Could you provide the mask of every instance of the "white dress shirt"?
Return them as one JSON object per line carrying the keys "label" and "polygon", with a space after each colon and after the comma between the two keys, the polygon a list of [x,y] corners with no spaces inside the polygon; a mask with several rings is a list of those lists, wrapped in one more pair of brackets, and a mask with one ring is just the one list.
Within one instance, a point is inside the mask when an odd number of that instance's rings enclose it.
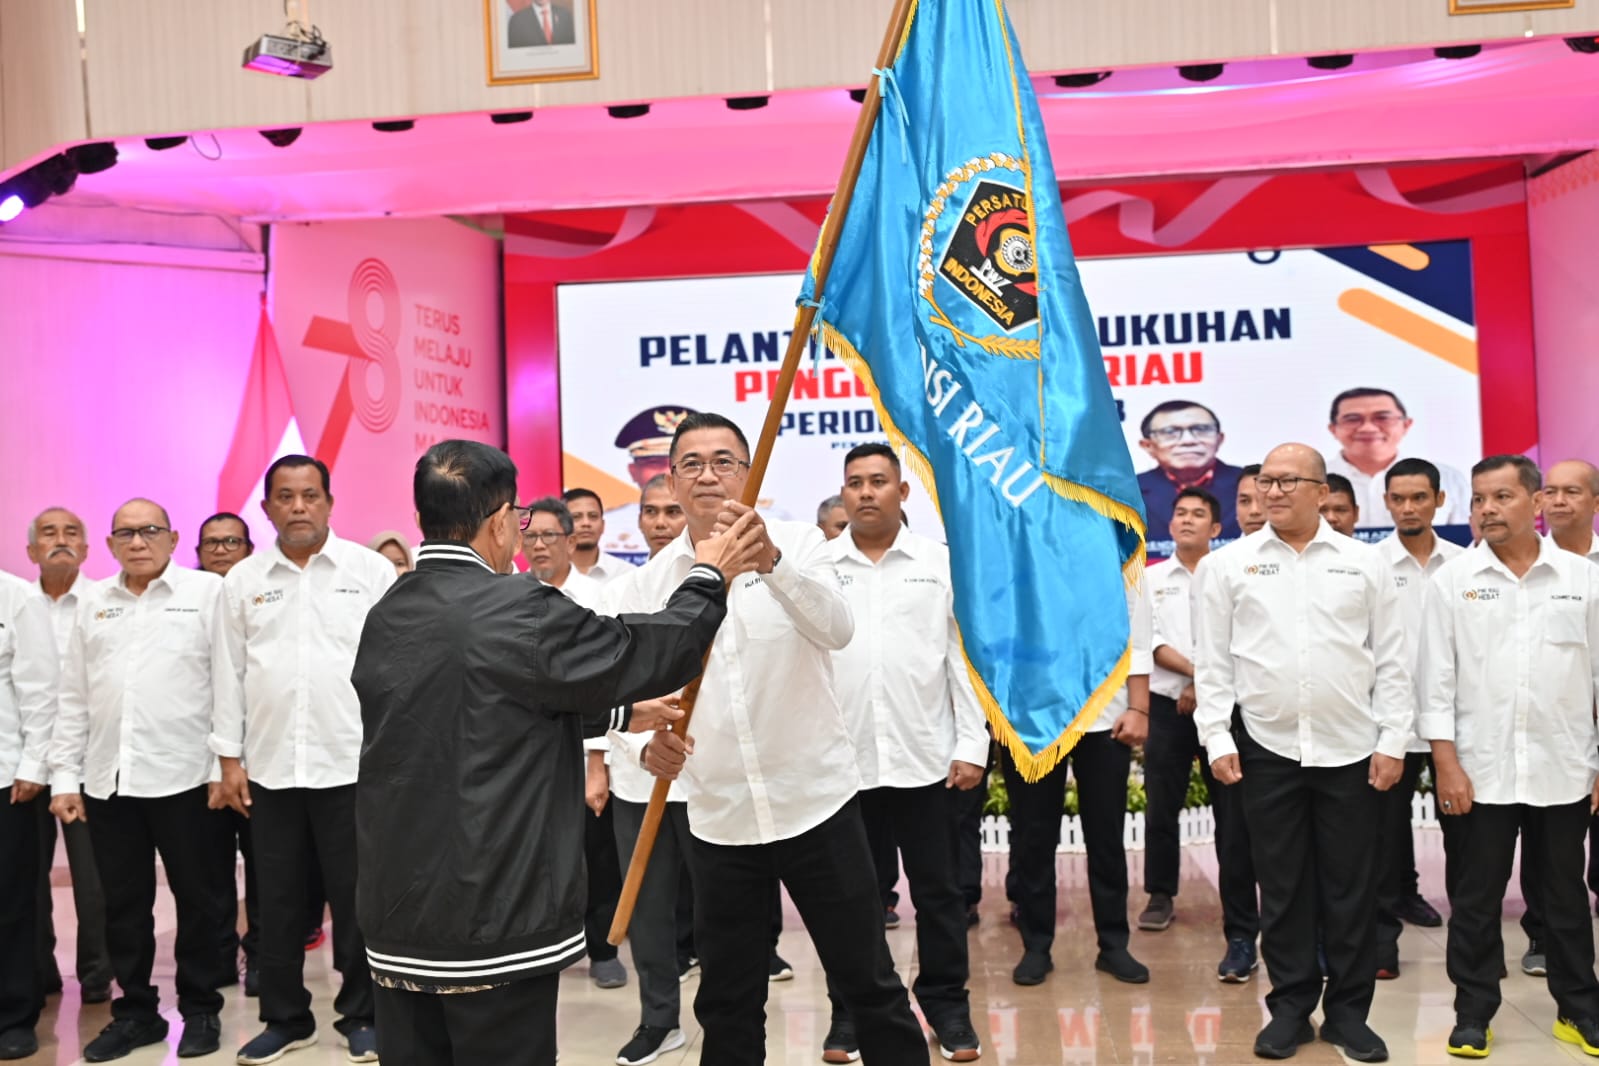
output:
{"label": "white dress shirt", "polygon": [[[1584,553],[1584,557],[1593,562],[1599,562],[1599,535],[1590,534],[1590,540],[1588,550]],[[1554,547],[1559,548],[1559,544],[1555,541],[1552,533],[1544,534],[1544,539],[1548,540]]]}
{"label": "white dress shirt", "polygon": [[[1394,525],[1386,505],[1386,474],[1393,464],[1374,475],[1365,474],[1346,460],[1339,451],[1328,457],[1326,463],[1328,473],[1337,473],[1349,479],[1355,492],[1359,510],[1358,529],[1380,528]],[[1469,478],[1453,467],[1437,464],[1440,475],[1440,487],[1446,494],[1445,506],[1434,516],[1436,525],[1469,525],[1471,492]]]}
{"label": "white dress shirt", "polygon": [[579,571],[586,577],[600,584],[608,582],[638,567],[633,562],[603,551],[598,554],[597,562],[585,572]]}
{"label": "white dress shirt", "polygon": [[79,572],[74,578],[72,585],[59,599],[53,599],[45,592],[41,583],[36,581],[33,586],[45,604],[49,617],[58,658],[64,663],[69,647],[80,596],[94,583]]}
{"label": "white dress shirt", "polygon": [[[1459,546],[1435,535],[1433,551],[1424,567],[1407,551],[1397,530],[1375,545],[1389,565],[1399,599],[1408,655],[1408,663],[1412,679],[1417,682],[1417,705],[1419,710],[1426,698],[1426,691],[1419,687],[1419,656],[1426,583],[1444,564],[1465,550]],[[1418,731],[1412,737],[1407,747],[1409,753],[1426,753],[1430,751],[1429,743],[1421,738]]]}
{"label": "white dress shirt", "polygon": [[1547,806],[1572,803],[1590,795],[1599,765],[1599,735],[1594,722],[1594,697],[1599,688],[1599,567],[1542,539],[1537,561],[1519,580],[1486,544],[1479,544],[1444,565],[1428,583],[1421,654],[1421,735],[1429,740],[1452,740],[1473,789],[1475,803]]}
{"label": "white dress shirt", "polygon": [[[1146,568],[1145,582],[1149,585],[1152,604],[1152,651],[1158,651],[1161,647],[1169,646],[1192,662],[1195,654],[1193,636],[1193,573],[1174,556]],[[1191,682],[1191,678],[1153,663],[1150,678],[1150,691],[1176,701]]]}
{"label": "white dress shirt", "polygon": [[328,788],[356,783],[362,732],[360,708],[350,677],[366,614],[398,577],[391,562],[378,553],[330,533],[323,547],[302,569],[286,557],[276,544],[241,561],[228,572],[214,647],[220,661],[213,671],[218,688],[211,748],[217,756],[243,758],[250,779],[269,788]]}
{"label": "white dress shirt", "polygon": [[[835,690],[830,653],[850,643],[854,624],[824,537],[814,524],[767,520],[767,532],[783,557],[771,574],[746,573],[731,582],[727,617],[717,633],[689,730],[697,746],[680,777],[692,832],[703,841],[725,845],[765,844],[798,836],[827,820],[860,790],[860,773]],[[611,605],[620,613],[660,611],[695,562],[687,529],[631,577],[629,595]],[[612,733],[613,765],[624,757],[637,761],[648,735]]]}
{"label": "white dress shirt", "polygon": [[585,575],[574,566],[570,566],[566,578],[560,586],[555,586],[571,601],[592,611],[599,610],[602,593],[602,581],[590,575]]}
{"label": "white dress shirt", "polygon": [[[1147,571],[1136,587],[1131,584],[1125,584],[1126,605],[1129,617],[1131,653],[1129,664],[1129,677],[1150,675],[1153,670],[1153,632],[1151,591]],[[1110,731],[1121,714],[1130,709],[1128,687],[1124,683],[1095,721],[1083,733]]]}
{"label": "white dress shirt", "polygon": [[128,591],[123,573],[84,589],[63,668],[58,715],[49,754],[52,790],[58,794],[82,791],[99,800],[115,794],[138,798],[170,796],[195,788],[211,779],[216,760],[208,745],[213,716],[212,641],[224,586],[220,576],[171,564],[139,596]]}
{"label": "white dress shirt", "polygon": [[1196,730],[1212,762],[1237,750],[1228,728],[1235,702],[1251,738],[1271,752],[1310,767],[1340,767],[1379,753],[1401,759],[1414,728],[1415,706],[1398,595],[1390,572],[1376,548],[1337,533],[1323,519],[1313,539],[1299,553],[1281,540],[1271,525],[1205,557],[1196,571],[1200,602],[1196,615]]}
{"label": "white dress shirt", "polygon": [[892,545],[875,564],[858,548],[849,530],[827,543],[855,623],[855,633],[848,645],[832,654],[838,696],[853,741],[863,789],[920,787],[945,781],[953,760],[986,766],[989,743],[986,720],[971,683],[955,618],[947,547],[900,527]]}
{"label": "white dress shirt", "polygon": [[0,571],[0,788],[8,789],[19,780],[42,785],[48,783],[47,754],[56,711],[59,662],[53,640],[50,619],[40,595],[27,580]]}

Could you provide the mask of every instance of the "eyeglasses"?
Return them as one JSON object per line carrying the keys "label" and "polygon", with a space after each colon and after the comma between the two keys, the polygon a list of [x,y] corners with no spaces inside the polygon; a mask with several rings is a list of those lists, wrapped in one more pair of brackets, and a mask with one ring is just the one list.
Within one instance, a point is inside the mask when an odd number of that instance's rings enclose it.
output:
{"label": "eyeglasses", "polygon": [[520,530],[525,532],[529,527],[531,523],[532,510],[528,507],[524,507],[508,501],[507,505],[503,504],[484,515],[482,520],[486,520],[495,516],[504,508],[508,506],[516,513]]}
{"label": "eyeglasses", "polygon": [[[717,478],[725,480],[734,477],[741,467],[747,468],[751,465],[746,461],[729,456],[718,456],[709,461],[708,465]],[[701,477],[708,463],[696,457],[687,457],[674,464],[673,470],[676,475],[693,480]]]}
{"label": "eyeglasses", "polygon": [[1368,421],[1376,427],[1386,429],[1405,421],[1406,416],[1396,411],[1380,411],[1371,414],[1347,413],[1339,416],[1335,421],[1338,426],[1348,429],[1357,429]]}
{"label": "eyeglasses", "polygon": [[525,534],[524,540],[547,545],[552,545],[569,535],[556,529],[555,531],[544,531]]}
{"label": "eyeglasses", "polygon": [[1321,479],[1294,476],[1278,477],[1256,476],[1254,480],[1257,489],[1264,494],[1269,492],[1274,488],[1280,488],[1284,494],[1291,494],[1296,491],[1300,484],[1304,482],[1319,484],[1323,483]]}
{"label": "eyeglasses", "polygon": [[221,550],[234,551],[248,543],[244,538],[236,536],[226,536],[224,537],[213,537],[203,538],[200,543],[203,550],[215,552]]}
{"label": "eyeglasses", "polygon": [[111,536],[119,543],[125,544],[130,543],[136,536],[141,538],[148,543],[152,541],[157,537],[171,532],[170,529],[153,524],[135,528],[117,528],[112,531]]}
{"label": "eyeglasses", "polygon": [[1150,439],[1166,444],[1176,443],[1186,434],[1196,441],[1212,441],[1219,435],[1219,426],[1215,423],[1200,423],[1191,425],[1153,428],[1147,433]]}

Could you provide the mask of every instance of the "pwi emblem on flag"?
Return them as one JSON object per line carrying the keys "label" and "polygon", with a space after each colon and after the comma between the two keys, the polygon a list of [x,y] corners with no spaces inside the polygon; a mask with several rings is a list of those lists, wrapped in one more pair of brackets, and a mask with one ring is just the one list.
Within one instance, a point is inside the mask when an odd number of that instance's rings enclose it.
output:
{"label": "pwi emblem on flag", "polygon": [[972,343],[991,354],[1015,358],[1039,358],[1036,326],[1039,316],[1037,264],[1026,163],[999,152],[951,170],[929,203],[922,230],[919,290],[932,309],[931,322],[952,332],[959,344]]}

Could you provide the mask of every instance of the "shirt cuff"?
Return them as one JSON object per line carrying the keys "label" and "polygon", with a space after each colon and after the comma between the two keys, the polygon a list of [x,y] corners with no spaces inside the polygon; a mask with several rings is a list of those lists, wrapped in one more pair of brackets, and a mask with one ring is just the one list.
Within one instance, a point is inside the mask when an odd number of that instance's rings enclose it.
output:
{"label": "shirt cuff", "polygon": [[1407,752],[1410,735],[1410,731],[1386,728],[1380,731],[1376,747],[1376,752],[1395,759],[1403,760]]}
{"label": "shirt cuff", "polygon": [[1213,764],[1218,760],[1224,757],[1237,754],[1238,750],[1234,739],[1229,731],[1223,730],[1209,737],[1205,743],[1208,759]]}
{"label": "shirt cuff", "polygon": [[224,740],[214,733],[209,736],[209,747],[213,754],[223,758],[243,759],[243,743]]}
{"label": "shirt cuff", "polygon": [[976,738],[965,740],[957,739],[952,754],[952,761],[961,761],[981,767],[986,767],[990,746],[989,739],[985,736],[980,739]]}
{"label": "shirt cuff", "polygon": [[610,741],[604,736],[600,737],[586,738],[583,742],[583,747],[586,752],[609,752],[611,749]]}
{"label": "shirt cuff", "polygon": [[1456,738],[1454,716],[1449,714],[1434,714],[1430,713],[1419,716],[1417,724],[1417,732],[1422,739],[1430,742],[1434,740],[1454,742]]}
{"label": "shirt cuff", "polygon": [[58,771],[49,775],[49,785],[53,795],[82,793],[81,773],[73,771]]}
{"label": "shirt cuff", "polygon": [[49,783],[51,778],[48,768],[44,761],[36,759],[23,758],[19,764],[15,773],[15,779],[42,785]]}

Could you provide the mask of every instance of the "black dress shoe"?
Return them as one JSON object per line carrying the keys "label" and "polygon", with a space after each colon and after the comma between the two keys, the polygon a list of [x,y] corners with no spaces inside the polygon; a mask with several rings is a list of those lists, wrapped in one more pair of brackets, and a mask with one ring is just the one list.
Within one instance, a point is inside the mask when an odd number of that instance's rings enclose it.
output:
{"label": "black dress shoe", "polygon": [[84,1049],[84,1059],[89,1062],[104,1062],[122,1058],[140,1047],[163,1042],[168,1034],[168,1024],[165,1019],[156,1016],[151,1018],[116,1018],[92,1041]]}
{"label": "black dress shoe", "polygon": [[1125,983],[1140,984],[1149,982],[1149,969],[1139,962],[1124,948],[1100,950],[1095,962],[1095,969],[1108,974],[1117,980]]}
{"label": "black dress shoe", "polygon": [[18,1027],[0,1033],[0,1060],[13,1060],[31,1057],[38,1051],[38,1042],[33,1028]]}
{"label": "black dress shoe", "polygon": [[1297,1052],[1299,1046],[1312,1042],[1315,1038],[1315,1032],[1308,1020],[1283,1017],[1272,1019],[1258,1034],[1253,1047],[1255,1056],[1271,1059],[1285,1059],[1293,1057]]}
{"label": "black dress shoe", "polygon": [[1027,949],[1013,972],[1013,980],[1016,985],[1030,986],[1042,984],[1047,974],[1054,968],[1049,952],[1036,949]]}
{"label": "black dress shoe", "polygon": [[185,1017],[183,1034],[177,1049],[177,1055],[181,1058],[197,1057],[212,1054],[220,1048],[220,1021],[218,1016],[213,1014],[203,1014]]}
{"label": "black dress shoe", "polygon": [[251,964],[247,964],[244,976],[244,996],[255,999],[260,993],[260,979],[259,968]]}
{"label": "black dress shoe", "polygon": [[1384,1041],[1363,1021],[1328,1021],[1322,1025],[1320,1035],[1322,1040],[1334,1045],[1350,1059],[1360,1062],[1383,1062],[1388,1060],[1388,1050]]}
{"label": "black dress shoe", "polygon": [[1416,894],[1400,901],[1396,909],[1396,916],[1405,922],[1418,927],[1437,928],[1442,926],[1443,920],[1438,911],[1420,895]]}

